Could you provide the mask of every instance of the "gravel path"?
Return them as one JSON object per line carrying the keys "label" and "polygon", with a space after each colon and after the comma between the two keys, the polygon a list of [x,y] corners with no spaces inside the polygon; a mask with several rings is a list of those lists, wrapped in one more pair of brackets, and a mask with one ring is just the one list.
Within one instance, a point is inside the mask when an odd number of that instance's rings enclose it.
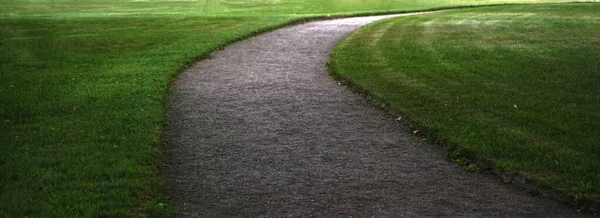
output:
{"label": "gravel path", "polygon": [[369,106],[364,100],[330,78],[325,64],[329,57],[328,53],[338,41],[360,26],[386,17],[380,16],[313,22],[282,29],[234,44],[199,63],[180,75],[167,102],[167,112],[171,126],[169,132],[171,143],[165,150],[167,161],[165,169],[168,195],[178,203],[180,217],[285,217],[393,216],[420,217],[424,216],[479,217],[570,217],[581,216],[574,209],[547,199],[536,197],[484,175],[472,174],[446,159],[440,150],[411,135],[408,129],[383,113]]}

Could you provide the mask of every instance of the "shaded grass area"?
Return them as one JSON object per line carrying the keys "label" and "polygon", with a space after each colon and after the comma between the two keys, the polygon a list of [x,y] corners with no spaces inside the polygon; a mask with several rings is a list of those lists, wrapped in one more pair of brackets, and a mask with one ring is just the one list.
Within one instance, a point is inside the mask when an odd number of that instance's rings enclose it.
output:
{"label": "shaded grass area", "polygon": [[255,0],[143,1],[12,0],[0,2],[0,123],[0,145],[3,150],[0,157],[0,215],[15,216],[65,217],[82,216],[168,216],[171,212],[162,196],[159,171],[161,160],[160,147],[164,125],[163,100],[168,93],[169,83],[179,71],[197,59],[202,57],[232,41],[294,21],[316,16],[408,10],[417,10],[454,5],[529,2],[529,0],[519,1],[434,0],[421,2],[411,1],[331,1],[317,0],[295,1],[287,0],[259,1]]}
{"label": "shaded grass area", "polygon": [[350,36],[335,49],[330,66],[337,76],[354,84],[360,89],[389,104],[392,110],[403,113],[414,124],[428,133],[445,140],[445,144],[457,155],[461,154],[492,162],[498,169],[524,177],[543,187],[549,187],[578,200],[600,201],[600,135],[600,116],[597,112],[600,107],[600,20],[598,16],[600,4],[564,4],[560,5],[532,5],[469,9],[388,20],[364,27]]}

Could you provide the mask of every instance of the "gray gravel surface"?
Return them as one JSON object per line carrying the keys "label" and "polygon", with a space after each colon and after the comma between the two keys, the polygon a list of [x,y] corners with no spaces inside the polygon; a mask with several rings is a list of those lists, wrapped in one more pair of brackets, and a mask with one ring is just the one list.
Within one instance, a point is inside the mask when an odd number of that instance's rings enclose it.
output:
{"label": "gray gravel surface", "polygon": [[177,79],[167,103],[167,113],[170,124],[168,135],[171,143],[164,148],[167,159],[164,171],[167,182],[167,194],[177,203],[178,217],[368,217],[373,216],[382,217],[570,217],[583,216],[572,208],[549,199],[533,196],[510,185],[506,185],[489,176],[469,173],[463,168],[447,160],[439,149],[410,134],[409,129],[381,111],[373,108],[363,99],[328,77],[326,63],[330,51],[338,41],[360,26],[387,17],[379,16],[313,22],[281,29],[231,45],[185,71]]}

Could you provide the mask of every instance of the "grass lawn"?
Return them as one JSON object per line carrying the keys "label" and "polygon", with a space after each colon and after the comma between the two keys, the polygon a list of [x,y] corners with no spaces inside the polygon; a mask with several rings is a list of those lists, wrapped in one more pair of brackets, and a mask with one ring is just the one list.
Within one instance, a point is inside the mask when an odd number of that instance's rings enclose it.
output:
{"label": "grass lawn", "polygon": [[349,81],[381,101],[388,103],[393,110],[402,113],[421,130],[441,139],[456,155],[463,154],[472,158],[489,161],[505,172],[516,174],[544,187],[550,187],[576,199],[600,201],[600,116],[599,112],[600,105],[600,3],[584,4],[524,5],[468,9],[388,20],[367,26],[354,33],[335,49],[330,66],[338,78]]}
{"label": "grass lawn", "polygon": [[200,0],[171,1],[167,0],[140,1],[136,0],[8,0],[0,2],[0,122],[0,194],[0,216],[68,217],[81,216],[169,216],[169,207],[164,207],[159,169],[162,161],[160,148],[165,121],[163,105],[171,80],[189,64],[234,40],[299,19],[317,16],[394,11],[419,10],[440,7],[462,5],[525,2],[541,2],[536,0],[430,0],[426,1],[394,0]]}

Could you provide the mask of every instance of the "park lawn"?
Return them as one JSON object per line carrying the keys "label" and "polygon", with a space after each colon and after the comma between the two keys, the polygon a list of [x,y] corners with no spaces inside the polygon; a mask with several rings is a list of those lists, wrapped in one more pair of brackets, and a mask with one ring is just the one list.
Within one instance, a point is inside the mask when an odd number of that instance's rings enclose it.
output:
{"label": "park lawn", "polygon": [[125,1],[93,0],[89,1],[67,0],[14,0],[0,2],[0,123],[0,194],[0,216],[22,217],[127,216],[168,216],[172,211],[163,195],[160,170],[162,159],[160,147],[164,140],[163,133],[165,127],[164,100],[169,91],[169,84],[178,73],[193,62],[233,41],[292,22],[317,16],[416,10],[462,5],[525,2],[556,2],[529,0],[518,1],[434,0],[424,2],[391,0],[345,1],[310,0],[302,1],[280,0],[266,1],[250,0]]}
{"label": "park lawn", "polygon": [[363,27],[342,42],[334,51],[330,65],[335,76],[352,84],[390,107],[394,111],[402,114],[421,131],[441,140],[452,151],[455,158],[460,156],[491,163],[505,173],[517,175],[543,187],[551,188],[576,200],[600,202],[600,115],[598,111],[600,104],[600,3],[577,4],[529,5],[490,7],[441,12],[427,15],[391,19]]}

